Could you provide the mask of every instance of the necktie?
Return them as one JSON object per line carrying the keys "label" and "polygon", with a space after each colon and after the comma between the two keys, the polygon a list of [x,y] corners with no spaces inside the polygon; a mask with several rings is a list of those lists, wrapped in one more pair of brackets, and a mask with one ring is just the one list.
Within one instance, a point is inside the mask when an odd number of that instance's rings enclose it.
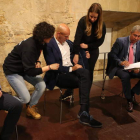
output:
{"label": "necktie", "polygon": [[132,64],[134,60],[133,47],[132,49],[133,45],[131,42],[129,50],[129,64]]}

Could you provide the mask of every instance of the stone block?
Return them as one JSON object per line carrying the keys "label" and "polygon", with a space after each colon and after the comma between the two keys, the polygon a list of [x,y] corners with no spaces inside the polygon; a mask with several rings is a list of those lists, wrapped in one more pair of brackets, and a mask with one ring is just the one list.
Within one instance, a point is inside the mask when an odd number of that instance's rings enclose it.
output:
{"label": "stone block", "polygon": [[50,6],[51,8],[50,9],[52,13],[66,13],[68,10],[69,2],[70,1],[66,0],[57,1],[59,0],[54,0],[50,2]]}
{"label": "stone block", "polygon": [[[127,12],[131,12],[129,8],[130,6],[129,5],[133,2],[130,0],[119,0],[119,11]],[[134,2],[135,0],[132,1]],[[130,3],[130,1],[131,1],[131,2]]]}

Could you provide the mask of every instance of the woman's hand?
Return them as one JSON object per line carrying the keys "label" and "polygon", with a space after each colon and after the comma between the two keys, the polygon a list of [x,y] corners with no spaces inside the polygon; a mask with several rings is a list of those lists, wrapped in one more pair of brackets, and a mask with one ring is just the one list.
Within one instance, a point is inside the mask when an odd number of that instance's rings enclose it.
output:
{"label": "woman's hand", "polygon": [[55,63],[50,65],[49,64],[50,70],[58,70],[59,66],[59,64],[58,63]]}
{"label": "woman's hand", "polygon": [[2,95],[2,91],[0,89],[0,99]]}
{"label": "woman's hand", "polygon": [[74,71],[80,68],[83,68],[82,65],[77,64],[72,67],[72,71]]}
{"label": "woman's hand", "polygon": [[77,64],[79,60],[79,55],[77,54],[75,54],[73,60],[74,64]]}
{"label": "woman's hand", "polygon": [[90,58],[90,54],[89,51],[84,52],[86,53],[86,58],[89,59]]}
{"label": "woman's hand", "polygon": [[41,66],[40,62],[37,62],[35,66],[35,68],[41,68]]}
{"label": "woman's hand", "polygon": [[88,45],[83,43],[81,43],[80,46],[81,48],[86,49],[88,48]]}

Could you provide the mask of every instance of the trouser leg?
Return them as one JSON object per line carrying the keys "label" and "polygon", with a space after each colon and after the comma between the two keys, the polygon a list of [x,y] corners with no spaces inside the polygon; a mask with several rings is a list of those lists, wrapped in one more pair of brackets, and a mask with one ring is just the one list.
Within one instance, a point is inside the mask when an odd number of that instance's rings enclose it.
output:
{"label": "trouser leg", "polygon": [[115,75],[119,77],[121,80],[124,94],[126,98],[127,100],[128,98],[128,100],[132,98],[131,93],[131,85],[130,81],[131,77],[129,72],[127,71],[122,70],[124,69],[118,69]]}
{"label": "trouser leg", "polygon": [[7,75],[6,77],[11,86],[17,94],[19,98],[20,101],[25,104],[28,103],[29,103],[30,99],[30,94],[25,84],[25,82],[22,76],[17,74],[13,74],[11,75]]}
{"label": "trouser leg", "polygon": [[7,110],[8,112],[7,116],[6,116],[2,130],[0,135],[0,139],[3,140],[9,140],[12,134],[15,129],[15,126],[17,122],[19,119],[22,109],[22,103],[17,99],[10,95],[6,93],[4,93],[2,97],[0,99],[0,110]]}
{"label": "trouser leg", "polygon": [[80,102],[81,106],[83,104],[89,105],[89,100],[90,86],[90,75],[88,70],[86,69],[79,69],[74,72],[78,77],[79,83],[79,92]]}
{"label": "trouser leg", "polygon": [[90,59],[88,60],[89,64],[89,69],[90,75],[91,85],[93,81],[93,76],[95,65],[99,55],[99,49],[94,49],[96,50],[90,51]]}
{"label": "trouser leg", "polygon": [[[132,88],[132,92],[137,94],[138,96],[140,93],[140,80],[136,83],[136,85]],[[132,78],[139,78],[140,79],[140,74],[140,73],[136,74],[133,73]]]}
{"label": "trouser leg", "polygon": [[41,77],[41,76],[32,77],[30,76],[25,75],[24,78],[24,79],[35,87],[35,89],[31,96],[30,102],[29,105],[32,106],[37,104],[40,98],[44,92],[46,88],[46,84],[45,83]]}
{"label": "trouser leg", "polygon": [[60,87],[67,88],[78,88],[79,86],[79,94],[80,100],[80,104],[89,104],[89,100],[90,84],[90,78],[89,71],[85,69],[81,68],[82,69],[79,69],[71,73],[63,74],[58,75],[57,85]]}

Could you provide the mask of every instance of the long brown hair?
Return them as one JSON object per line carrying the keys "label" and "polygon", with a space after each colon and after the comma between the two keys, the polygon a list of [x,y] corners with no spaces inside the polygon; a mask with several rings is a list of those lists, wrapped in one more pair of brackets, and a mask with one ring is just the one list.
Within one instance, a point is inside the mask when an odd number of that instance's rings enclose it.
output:
{"label": "long brown hair", "polygon": [[88,37],[89,36],[91,35],[92,25],[92,24],[89,20],[89,13],[94,12],[98,14],[98,16],[97,21],[94,21],[98,23],[94,26],[96,26],[95,29],[96,27],[95,32],[98,39],[102,37],[102,29],[103,23],[102,12],[102,8],[100,4],[98,3],[93,3],[88,10],[88,12],[86,18],[86,30],[85,31]]}

